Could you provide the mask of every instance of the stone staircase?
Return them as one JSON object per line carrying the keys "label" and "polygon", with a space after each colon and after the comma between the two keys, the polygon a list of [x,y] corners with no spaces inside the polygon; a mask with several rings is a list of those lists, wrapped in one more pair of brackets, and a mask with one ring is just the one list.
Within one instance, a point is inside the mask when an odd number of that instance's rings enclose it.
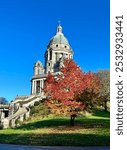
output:
{"label": "stone staircase", "polygon": [[17,119],[18,121],[18,122],[22,122],[30,116],[30,106],[33,106],[35,102],[38,102],[44,98],[45,98],[45,96],[39,95],[29,95],[31,96],[21,97],[16,97],[16,98],[10,105],[12,109],[11,108],[11,112],[9,116],[1,120],[2,125],[3,123],[3,128],[6,128],[13,127],[17,126]]}
{"label": "stone staircase", "polygon": [[19,108],[16,113],[13,114],[6,118],[4,118],[3,122],[3,126],[4,128],[15,127],[16,125],[16,120],[20,120],[18,121],[23,122],[23,120],[28,118],[29,116],[29,110],[27,108],[23,107],[19,107]]}

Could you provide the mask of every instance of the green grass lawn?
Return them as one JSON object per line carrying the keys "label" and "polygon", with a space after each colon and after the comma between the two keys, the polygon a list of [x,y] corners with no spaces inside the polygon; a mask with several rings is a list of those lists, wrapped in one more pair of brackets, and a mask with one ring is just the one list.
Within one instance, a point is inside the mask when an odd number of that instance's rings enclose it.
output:
{"label": "green grass lawn", "polygon": [[109,112],[108,112],[99,111],[94,114],[86,117],[77,117],[75,121],[75,126],[73,127],[70,126],[70,118],[68,117],[55,117],[51,116],[36,120],[29,121],[25,124],[18,128],[12,129],[8,129],[0,130],[0,143],[18,144],[37,145],[46,145],[50,146],[55,145],[63,146],[61,145],[68,146],[108,146],[110,142],[110,131],[109,127],[110,125],[110,121],[109,116],[110,116]]}

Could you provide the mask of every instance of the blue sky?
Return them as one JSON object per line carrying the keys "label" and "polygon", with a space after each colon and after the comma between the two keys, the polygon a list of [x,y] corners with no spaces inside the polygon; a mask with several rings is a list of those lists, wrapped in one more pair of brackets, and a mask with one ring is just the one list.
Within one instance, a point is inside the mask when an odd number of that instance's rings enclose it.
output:
{"label": "blue sky", "polygon": [[110,25],[109,21],[110,11],[109,0],[0,0],[0,97],[2,96],[10,100],[14,99],[16,95],[30,95],[30,81],[33,74],[33,65],[37,60],[41,60],[44,65],[44,53],[46,50],[47,45],[51,37],[55,35],[59,19],[63,28],[63,33],[67,38],[71,46],[74,51],[74,60],[80,65],[82,69],[86,72],[90,70],[94,72],[100,69],[109,69],[110,65],[110,60],[109,39]]}

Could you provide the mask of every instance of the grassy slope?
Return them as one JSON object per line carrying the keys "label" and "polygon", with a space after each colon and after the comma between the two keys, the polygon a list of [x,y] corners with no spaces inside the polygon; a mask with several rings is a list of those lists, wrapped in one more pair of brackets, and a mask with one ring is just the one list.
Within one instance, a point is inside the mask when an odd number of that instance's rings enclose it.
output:
{"label": "grassy slope", "polygon": [[109,145],[110,141],[109,134],[109,121],[110,123],[109,117],[109,113],[101,112],[97,111],[99,112],[97,112],[91,116],[85,117],[80,117],[76,118],[76,123],[75,127],[71,127],[69,124],[69,120],[70,121],[68,117],[55,117],[51,116],[41,119],[40,120],[38,116],[38,120],[34,119],[36,118],[35,116],[27,122],[28,123],[23,125],[19,128],[2,130],[0,130],[0,143],[24,144],[33,145],[62,145],[69,146],[67,145],[80,146],[90,146],[88,145],[95,146],[100,146],[105,145],[103,146]]}

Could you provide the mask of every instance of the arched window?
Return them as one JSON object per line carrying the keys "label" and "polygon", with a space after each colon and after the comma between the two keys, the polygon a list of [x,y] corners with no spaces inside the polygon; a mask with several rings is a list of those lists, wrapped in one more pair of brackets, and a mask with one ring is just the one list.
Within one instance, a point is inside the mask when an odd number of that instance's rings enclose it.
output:
{"label": "arched window", "polygon": [[60,58],[64,57],[63,56],[63,53],[60,53]]}
{"label": "arched window", "polygon": [[40,67],[40,63],[38,63],[37,66]]}

